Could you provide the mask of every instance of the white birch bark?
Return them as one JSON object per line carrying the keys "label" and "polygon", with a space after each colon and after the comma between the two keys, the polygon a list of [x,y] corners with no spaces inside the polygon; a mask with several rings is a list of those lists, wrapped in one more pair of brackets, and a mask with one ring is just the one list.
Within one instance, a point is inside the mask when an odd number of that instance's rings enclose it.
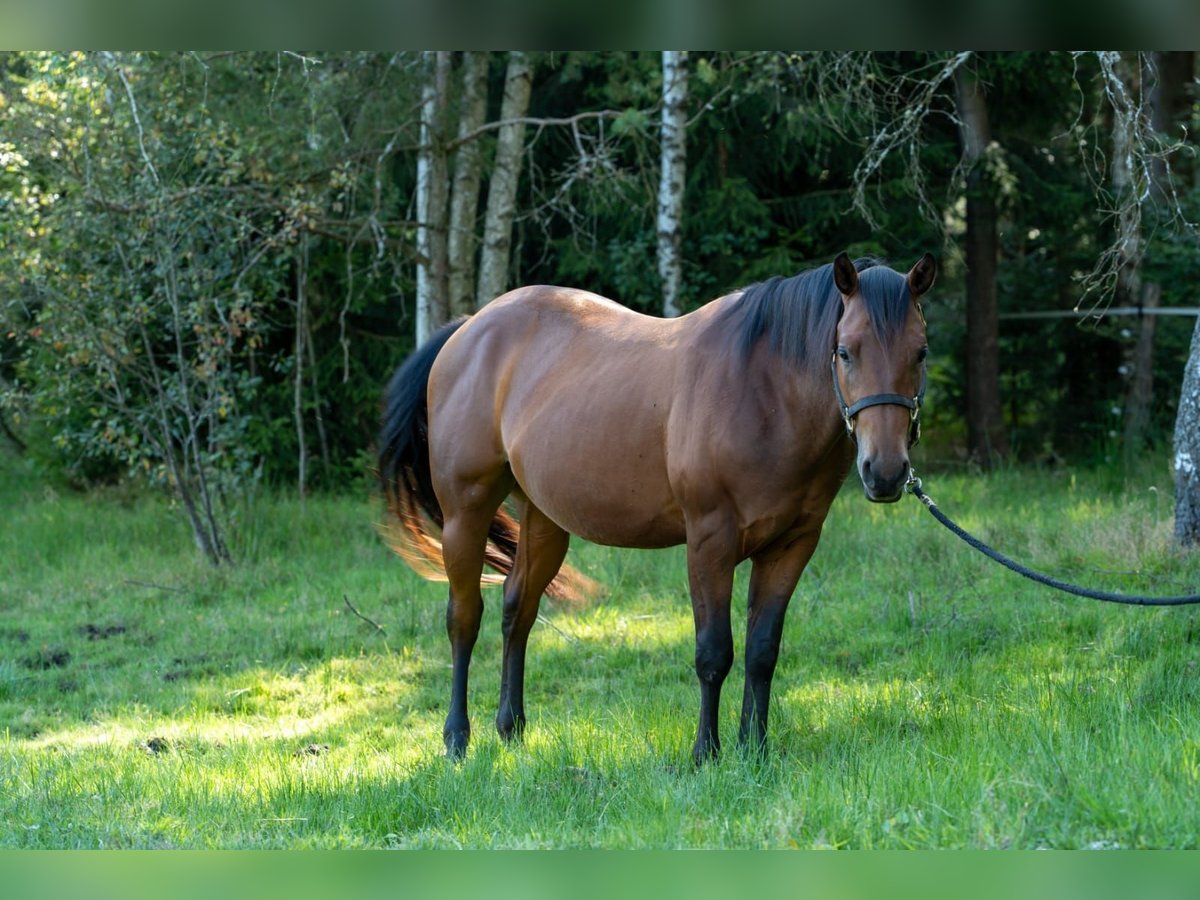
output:
{"label": "white birch bark", "polygon": [[[448,296],[449,312],[452,317],[470,314],[475,308],[474,280],[478,200],[482,168],[482,143],[477,136],[460,145],[456,151],[450,210],[448,245]],[[464,54],[462,80],[463,86],[458,132],[459,139],[481,128],[486,116],[488,61],[488,51],[469,51]]]}
{"label": "white birch bark", "polygon": [[499,129],[492,175],[490,179],[476,300],[477,307],[481,307],[507,289],[511,246],[511,237],[524,144],[525,124],[520,121],[528,112],[531,91],[532,73],[526,54],[515,50],[509,55],[500,120],[507,123]]}
{"label": "white birch bark", "polygon": [[1180,395],[1174,432],[1174,446],[1173,465],[1175,477],[1175,539],[1181,546],[1190,547],[1200,543],[1200,318],[1194,329]]}
{"label": "white birch bark", "polygon": [[662,284],[662,313],[665,318],[680,315],[679,292],[682,274],[681,234],[686,168],[687,51],[663,51],[662,55],[663,83],[663,101],[660,130],[661,146],[661,162],[657,209],[658,269]]}
{"label": "white birch bark", "polygon": [[448,51],[425,51],[420,128],[420,146],[417,163],[417,237],[416,342],[419,347],[447,318],[446,210],[448,197],[448,181],[443,129],[450,58]]}

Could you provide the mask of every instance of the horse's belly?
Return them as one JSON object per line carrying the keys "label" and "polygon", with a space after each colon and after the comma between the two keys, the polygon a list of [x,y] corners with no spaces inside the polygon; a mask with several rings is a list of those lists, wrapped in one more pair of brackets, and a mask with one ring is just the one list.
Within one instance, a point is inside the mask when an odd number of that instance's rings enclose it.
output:
{"label": "horse's belly", "polygon": [[567,531],[594,543],[610,546],[638,548],[653,548],[673,546],[684,542],[686,537],[682,518],[667,513],[656,515],[639,514],[635,511],[618,509],[612,503],[590,504],[592,508],[574,507],[555,510],[543,510],[550,518]]}
{"label": "horse's belly", "polygon": [[612,546],[651,548],[677,545],[685,540],[684,516],[667,488],[666,476],[654,477],[654,472],[628,467],[618,472],[601,465],[580,465],[568,471],[563,467],[551,465],[529,466],[518,454],[510,460],[518,485],[534,505],[565,530],[592,542]]}
{"label": "horse's belly", "polygon": [[638,548],[653,548],[673,546],[684,542],[686,537],[682,517],[665,510],[657,515],[648,515],[642,511],[634,509],[621,510],[611,503],[590,504],[591,508],[574,507],[546,513],[558,524],[569,532],[594,543],[610,546]]}

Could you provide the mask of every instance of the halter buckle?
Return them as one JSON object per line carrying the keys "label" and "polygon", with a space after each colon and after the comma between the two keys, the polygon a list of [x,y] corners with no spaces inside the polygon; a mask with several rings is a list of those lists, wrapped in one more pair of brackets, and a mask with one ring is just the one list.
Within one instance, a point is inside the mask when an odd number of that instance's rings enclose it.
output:
{"label": "halter buckle", "polygon": [[842,405],[841,410],[842,417],[844,422],[847,434],[852,438],[854,437],[855,428],[854,424],[854,420],[850,413],[848,406]]}

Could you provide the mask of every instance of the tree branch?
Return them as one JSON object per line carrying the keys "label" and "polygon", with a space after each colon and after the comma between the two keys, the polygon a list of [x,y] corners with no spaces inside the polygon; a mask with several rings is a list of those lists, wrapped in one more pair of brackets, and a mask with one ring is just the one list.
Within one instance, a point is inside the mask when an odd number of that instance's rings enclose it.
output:
{"label": "tree branch", "polygon": [[106,57],[112,62],[126,93],[130,106],[132,116],[136,129],[140,153],[156,185],[162,184],[157,171],[146,149],[144,130],[140,118],[137,103],[131,86],[122,68],[112,53],[105,53]]}
{"label": "tree branch", "polygon": [[[539,127],[558,126],[574,126],[583,121],[594,119],[614,119],[624,114],[624,110],[603,110],[582,112],[569,117],[515,117],[489,122],[463,134],[448,142],[446,146],[447,151],[452,151],[464,144],[475,139],[488,132],[514,125],[530,125]],[[659,107],[655,107],[650,110],[640,110],[647,116],[652,115]]]}
{"label": "tree branch", "polygon": [[361,613],[351,602],[344,593],[343,598],[345,606],[349,609],[351,613],[361,620],[372,626],[386,641],[387,635],[385,628],[375,621]]}

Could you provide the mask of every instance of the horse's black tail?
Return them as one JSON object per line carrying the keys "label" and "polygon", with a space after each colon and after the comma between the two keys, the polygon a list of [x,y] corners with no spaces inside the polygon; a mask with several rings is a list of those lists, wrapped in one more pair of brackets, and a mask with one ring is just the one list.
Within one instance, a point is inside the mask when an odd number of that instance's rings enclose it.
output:
{"label": "horse's black tail", "polygon": [[[395,521],[382,528],[389,545],[420,575],[430,580],[447,581],[439,535],[445,519],[433,488],[428,441],[428,411],[427,388],[434,361],[450,337],[465,323],[465,319],[445,325],[420,347],[397,369],[386,391],[379,447],[379,473],[384,497]],[[482,583],[498,583],[513,569],[520,530],[517,521],[502,506],[491,523],[485,561],[502,575],[483,575]],[[583,600],[594,586],[590,579],[565,565],[547,589],[547,595],[555,599],[576,602]]]}

